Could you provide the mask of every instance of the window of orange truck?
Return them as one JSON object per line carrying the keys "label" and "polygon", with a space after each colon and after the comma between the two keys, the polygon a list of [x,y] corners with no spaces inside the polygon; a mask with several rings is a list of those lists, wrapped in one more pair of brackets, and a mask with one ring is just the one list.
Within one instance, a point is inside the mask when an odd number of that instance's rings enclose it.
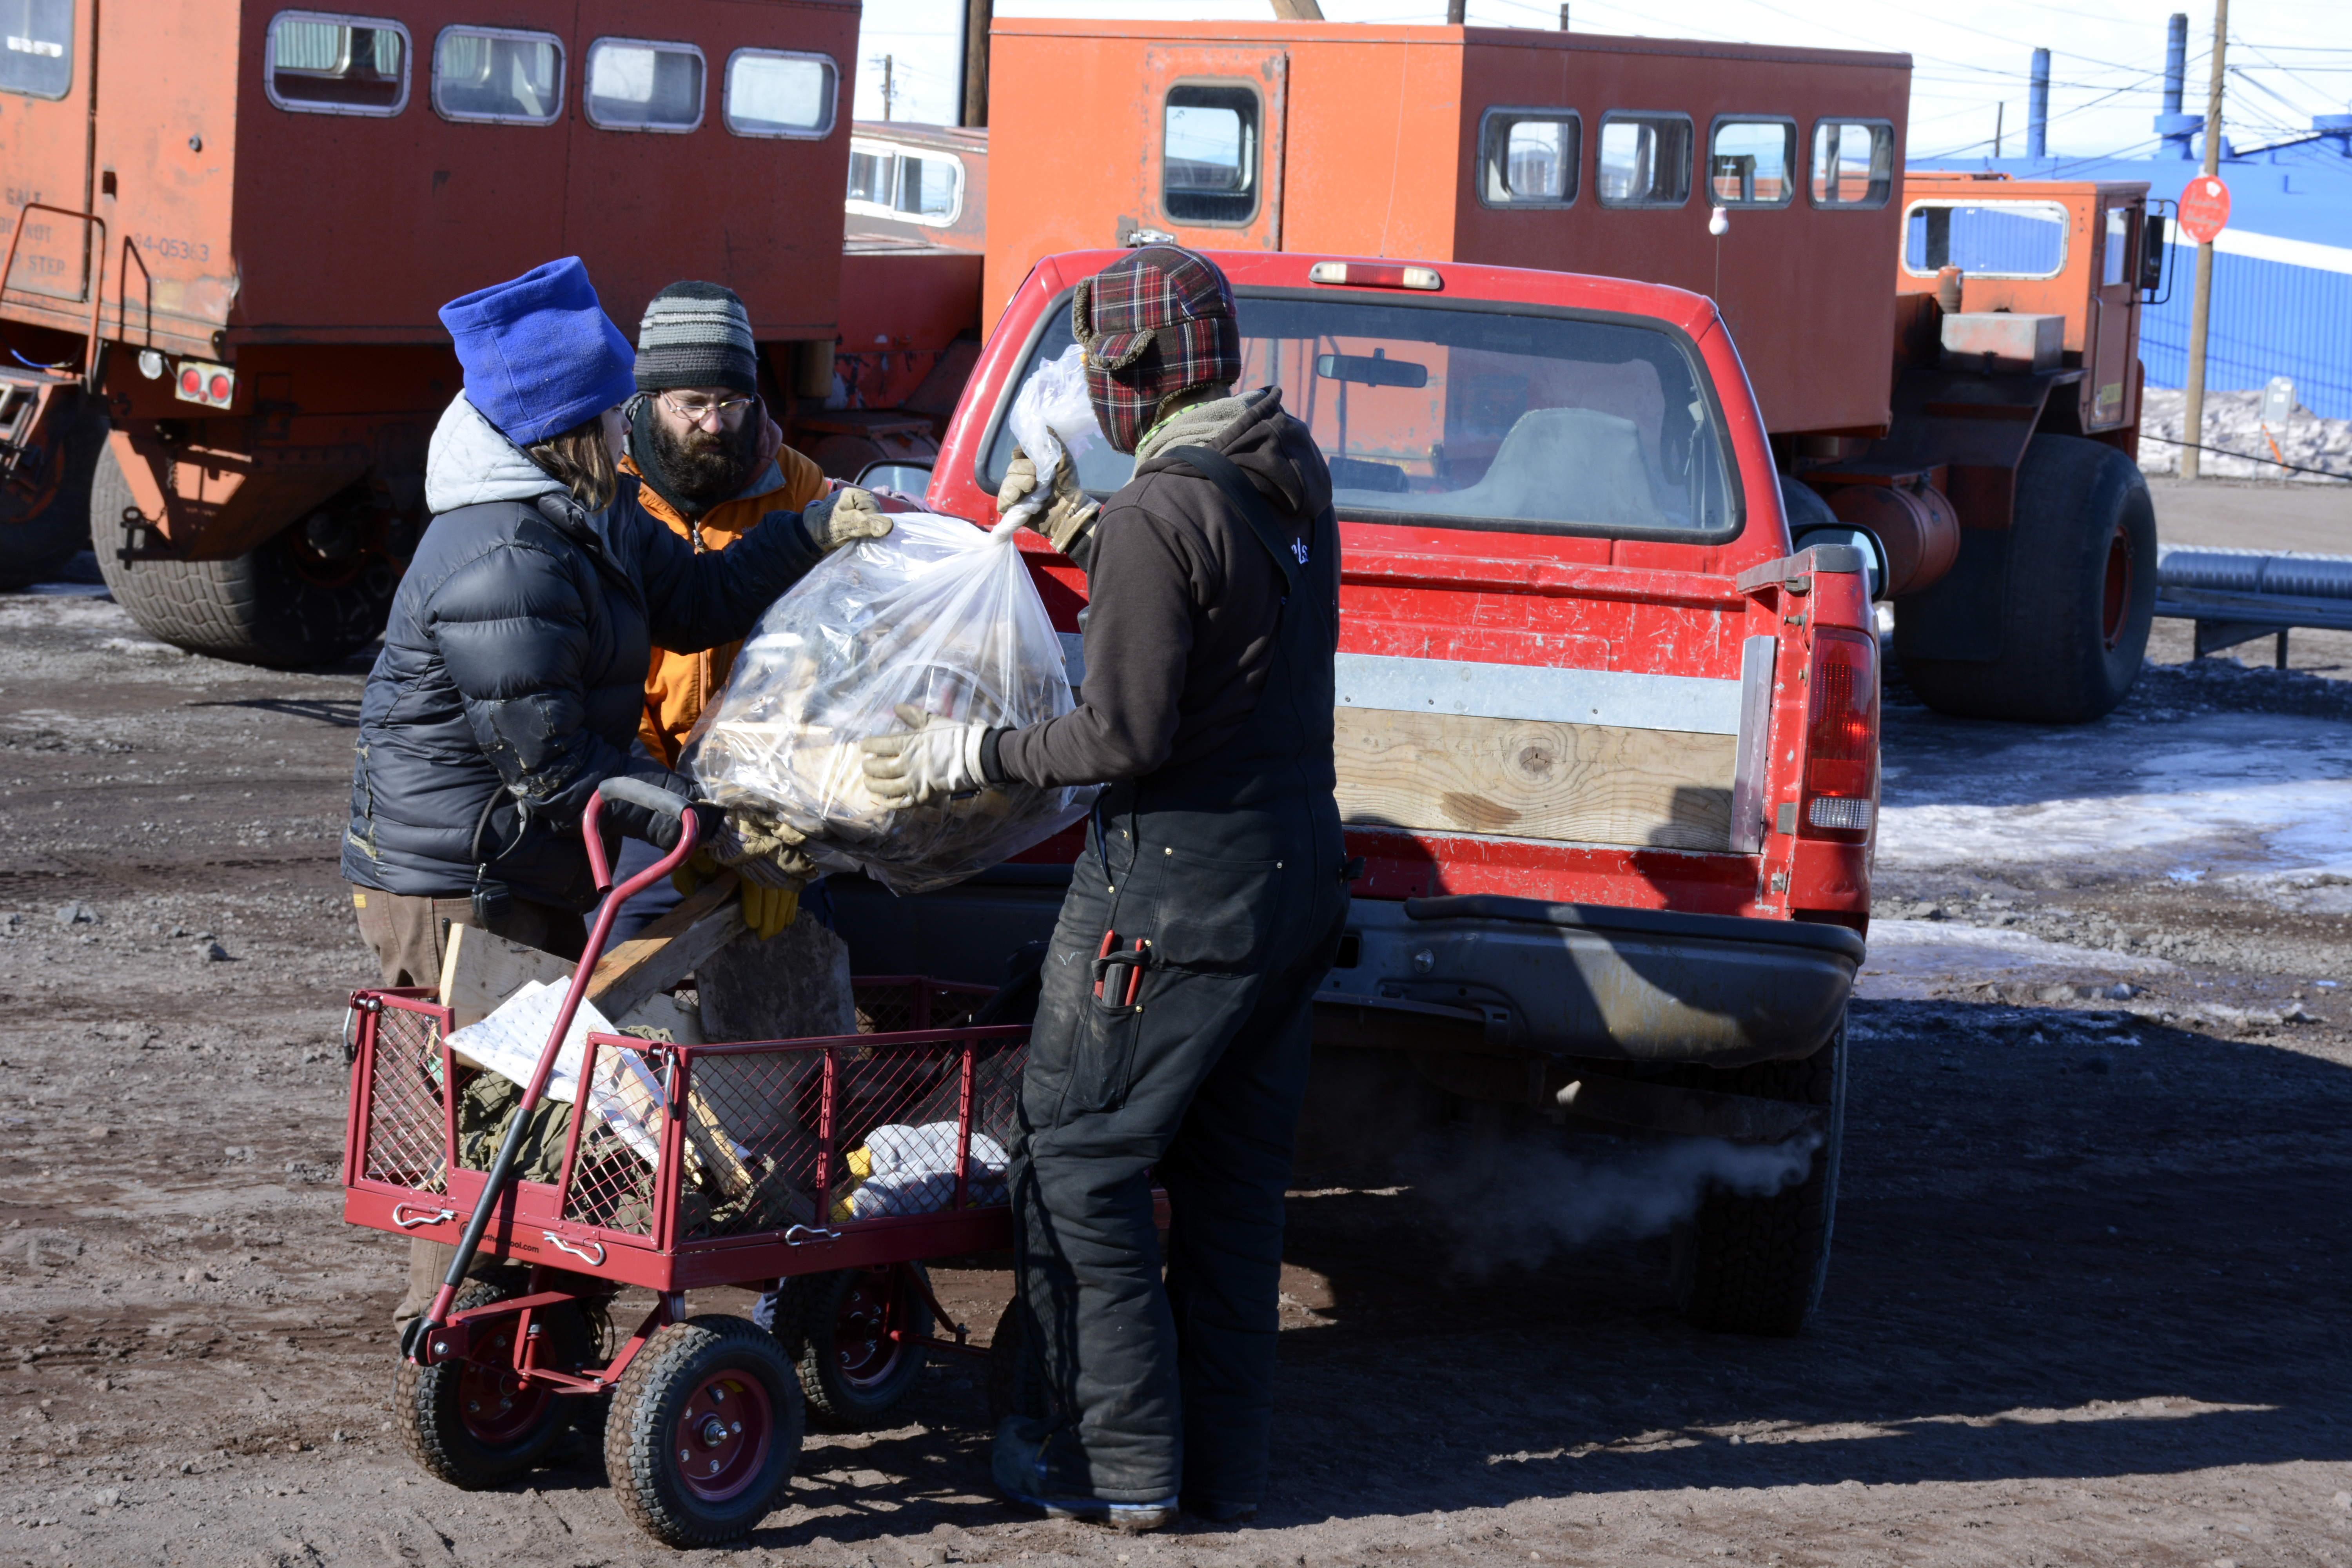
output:
{"label": "window of orange truck", "polygon": [[563,48],[553,35],[483,26],[454,26],[444,28],[436,39],[430,93],[435,110],[448,120],[550,125],[560,117],[562,109]]}
{"label": "window of orange truck", "polygon": [[587,57],[585,100],[589,123],[604,130],[688,132],[699,127],[703,114],[706,68],[701,49],[690,44],[601,37],[591,44]]}
{"label": "window of orange truck", "polygon": [[386,117],[399,114],[406,105],[409,90],[410,38],[405,26],[396,20],[291,9],[273,16],[265,45],[265,86],[270,101],[281,110],[304,112]]}
{"label": "window of orange truck", "polygon": [[73,0],[20,0],[19,4],[6,7],[0,37],[0,90],[50,100],[62,99],[70,89],[72,72]]}
{"label": "window of orange truck", "polygon": [[832,132],[836,106],[838,73],[836,64],[825,55],[740,47],[729,56],[724,81],[723,117],[727,130],[740,136],[823,139]]}

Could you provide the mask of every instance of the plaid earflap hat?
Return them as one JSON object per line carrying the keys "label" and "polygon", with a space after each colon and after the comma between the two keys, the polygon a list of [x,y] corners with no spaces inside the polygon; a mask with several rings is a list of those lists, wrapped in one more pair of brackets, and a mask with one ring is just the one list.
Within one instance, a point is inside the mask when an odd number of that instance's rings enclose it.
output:
{"label": "plaid earflap hat", "polygon": [[1240,345],[1234,293],[1223,272],[1206,258],[1173,246],[1142,247],[1077,285],[1072,304],[1072,332],[1085,349],[1085,367],[1090,400],[1111,447],[1131,454],[1165,398],[1192,388],[1231,384],[1241,373]]}

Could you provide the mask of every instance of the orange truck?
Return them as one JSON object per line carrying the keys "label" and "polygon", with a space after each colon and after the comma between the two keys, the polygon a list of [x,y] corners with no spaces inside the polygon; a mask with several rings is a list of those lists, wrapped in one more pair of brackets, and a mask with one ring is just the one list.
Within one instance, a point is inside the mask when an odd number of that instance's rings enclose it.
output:
{"label": "orange truck", "polygon": [[[338,658],[374,638],[419,528],[427,440],[460,377],[436,309],[456,295],[565,253],[585,257],[608,311],[629,331],[654,291],[682,276],[723,279],[743,297],[759,340],[771,405],[833,416],[830,427],[793,431],[803,444],[903,434],[835,393],[844,258],[840,213],[851,142],[846,87],[860,16],[856,0],[389,0],[343,10],[242,0],[15,0],[0,59],[0,148],[10,226],[0,289],[0,580],[35,577],[87,539],[116,598],[157,637],[219,656],[293,667]],[[940,286],[976,297],[977,259],[916,256],[911,268]]]}

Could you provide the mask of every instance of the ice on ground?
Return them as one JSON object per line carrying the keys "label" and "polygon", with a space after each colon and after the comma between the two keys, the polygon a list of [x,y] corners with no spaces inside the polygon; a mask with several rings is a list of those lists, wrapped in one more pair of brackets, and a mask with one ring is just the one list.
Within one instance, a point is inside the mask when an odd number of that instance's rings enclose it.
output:
{"label": "ice on ground", "polygon": [[1857,979],[1856,994],[1872,1000],[1925,995],[1931,985],[1970,984],[1989,980],[2012,981],[2059,971],[2070,975],[2140,976],[2177,972],[2177,966],[2162,960],[2046,941],[2023,931],[1937,921],[1881,919],[1870,922],[1868,955]]}
{"label": "ice on ground", "polygon": [[1930,755],[1909,754],[1885,771],[1877,865],[1882,871],[2082,864],[2188,881],[2201,874],[2259,879],[2352,874],[2352,725],[2305,719],[2285,725],[2273,714],[2218,713],[2158,727],[2106,723],[2063,731],[1983,729],[1932,742]]}
{"label": "ice on ground", "polygon": [[[2200,470],[2209,477],[2256,479],[2326,484],[2343,481],[2283,468],[2277,462],[2256,460],[2274,457],[2285,463],[2337,475],[2352,475],[2352,420],[2322,418],[2298,405],[2289,420],[2264,432],[2261,416],[2262,391],[2207,392],[2203,412],[2201,445],[2210,449],[2200,458]],[[2146,474],[2177,474],[2186,412],[2184,391],[2149,388],[2144,390],[2139,466]]]}

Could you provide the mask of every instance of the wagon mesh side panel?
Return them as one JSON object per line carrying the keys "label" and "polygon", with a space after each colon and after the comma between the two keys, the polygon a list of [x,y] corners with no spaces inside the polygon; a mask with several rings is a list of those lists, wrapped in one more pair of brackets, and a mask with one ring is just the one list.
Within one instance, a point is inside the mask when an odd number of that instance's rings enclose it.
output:
{"label": "wagon mesh side panel", "polygon": [[[600,1116],[592,1112],[583,1128],[572,1184],[564,1198],[562,1213],[564,1219],[636,1236],[650,1237],[653,1227],[656,1172],[654,1163],[612,1131]],[[607,1057],[622,1051],[647,1069],[642,1076],[651,1084],[659,1084],[663,1065],[656,1053],[614,1046],[609,1042],[599,1043],[597,1065],[591,1072],[600,1082]],[[653,1136],[658,1138],[658,1118],[647,1117]]]}
{"label": "wagon mesh side panel", "polygon": [[815,1196],[822,1174],[818,1157],[824,1052],[803,1047],[696,1058],[689,1076],[680,1235],[697,1241],[815,1224]]}
{"label": "wagon mesh side panel", "polygon": [[[684,1236],[698,1240],[781,1229],[795,1224],[833,1226],[888,1215],[947,1211],[954,1206],[954,1171],[966,1057],[971,1058],[973,1146],[969,1163],[966,1206],[1007,1202],[1003,1174],[1026,1044],[1015,1038],[972,1042],[947,1039],[877,1047],[847,1047],[836,1051],[830,1170],[819,1163],[824,1134],[824,1049],[799,1048],[700,1058],[694,1067],[692,1104],[705,1140],[687,1199]],[[860,1181],[848,1159],[885,1127],[901,1129],[887,1137],[900,1167]],[[820,1191],[830,1186],[833,1202],[828,1216],[814,1215]]]}
{"label": "wagon mesh side panel", "polygon": [[436,1016],[387,1005],[376,1013],[366,1157],[362,1173],[366,1179],[435,1194],[446,1194],[446,1130],[444,1111],[433,1076],[439,1067],[439,1023]]}

